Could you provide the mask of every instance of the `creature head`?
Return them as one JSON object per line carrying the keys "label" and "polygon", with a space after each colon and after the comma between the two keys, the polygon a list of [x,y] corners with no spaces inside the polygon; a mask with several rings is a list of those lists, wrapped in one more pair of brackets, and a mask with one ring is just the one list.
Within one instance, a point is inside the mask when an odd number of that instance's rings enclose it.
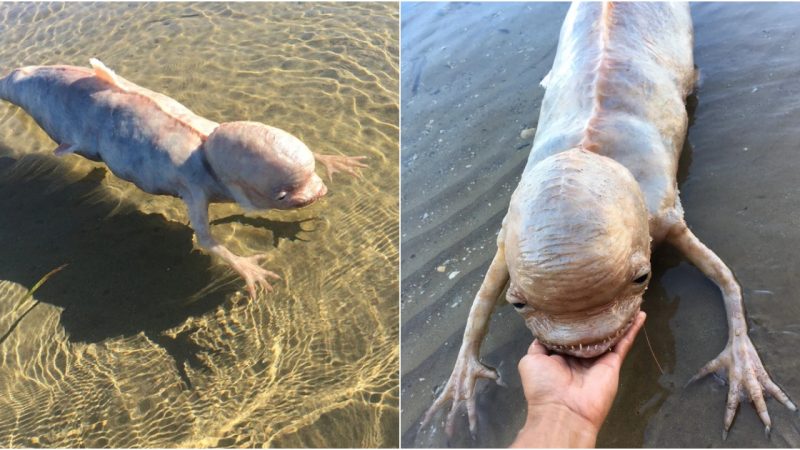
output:
{"label": "creature head", "polygon": [[581,149],[573,149],[549,157],[536,165],[513,194],[504,226],[505,254],[510,276],[507,298],[525,319],[527,325],[543,344],[552,350],[581,357],[594,357],[606,351],[617,342],[631,324],[639,308],[650,277],[650,238],[646,206],[638,183],[626,168],[612,159]]}
{"label": "creature head", "polygon": [[217,176],[233,196],[237,203],[248,209],[287,209],[303,207],[310,204],[327,193],[327,188],[315,171],[315,160],[312,152],[297,138],[285,131],[259,123],[241,121],[221,124],[208,138],[204,146],[206,157]]}

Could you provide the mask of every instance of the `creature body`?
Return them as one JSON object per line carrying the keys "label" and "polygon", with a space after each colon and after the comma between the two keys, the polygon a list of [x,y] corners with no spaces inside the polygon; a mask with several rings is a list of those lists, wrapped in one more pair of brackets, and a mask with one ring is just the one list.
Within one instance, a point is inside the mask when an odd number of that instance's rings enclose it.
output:
{"label": "creature body", "polygon": [[461,404],[466,406],[472,433],[476,428],[474,389],[477,378],[500,380],[497,372],[479,362],[479,351],[493,309],[507,286],[506,299],[518,310],[537,339],[550,350],[590,359],[611,349],[629,327],[638,312],[650,277],[650,250],[664,241],[674,246],[721,288],[728,318],[729,340],[721,354],[701,369],[693,380],[715,371],[730,382],[724,422],[725,437],[741,400],[751,399],[768,432],[771,425],[764,398],[770,394],[793,411],[797,409],[784,392],[770,379],[747,333],[741,290],[730,269],[690,231],[684,220],[677,187],[677,167],[688,124],[685,100],[697,81],[692,57],[693,33],[688,3],[599,3],[574,3],[565,18],[553,67],[542,83],[546,90],[533,147],[497,239],[497,251],[472,306],[455,368],[447,384],[423,419],[426,424],[436,410],[453,401],[446,425],[447,434],[452,434],[455,415]]}
{"label": "creature body", "polygon": [[55,155],[74,153],[95,161],[103,161],[115,175],[131,182],[148,193],[180,197],[187,205],[191,223],[201,247],[220,257],[245,279],[250,294],[254,297],[256,285],[271,291],[267,278],[278,279],[278,275],[258,265],[263,255],[246,257],[235,255],[214,239],[210,232],[207,211],[210,202],[236,202],[248,209],[288,209],[306,206],[326,194],[328,188],[315,172],[315,160],[325,164],[330,177],[337,170],[357,175],[363,157],[313,154],[299,139],[280,129],[254,122],[230,122],[219,124],[198,116],[174,99],[141,87],[117,75],[96,59],[91,59],[92,69],[70,66],[32,66],[16,69],[0,80],[0,97],[24,108],[58,145]]}

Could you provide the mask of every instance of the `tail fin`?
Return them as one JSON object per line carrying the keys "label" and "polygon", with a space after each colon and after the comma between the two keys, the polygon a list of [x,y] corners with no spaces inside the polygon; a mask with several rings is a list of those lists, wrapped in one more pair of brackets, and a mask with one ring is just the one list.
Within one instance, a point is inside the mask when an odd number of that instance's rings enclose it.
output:
{"label": "tail fin", "polygon": [[94,70],[95,76],[100,79],[116,87],[124,92],[128,92],[128,89],[124,86],[123,82],[119,76],[99,60],[95,58],[90,58],[90,64]]}

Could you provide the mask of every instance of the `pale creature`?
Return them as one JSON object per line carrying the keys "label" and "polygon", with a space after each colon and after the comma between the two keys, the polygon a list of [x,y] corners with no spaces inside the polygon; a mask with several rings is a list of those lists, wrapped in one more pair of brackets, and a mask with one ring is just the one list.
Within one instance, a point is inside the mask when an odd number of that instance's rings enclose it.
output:
{"label": "pale creature", "polygon": [[119,76],[96,59],[91,59],[92,69],[70,66],[29,66],[16,69],[0,80],[0,98],[22,107],[58,145],[55,155],[77,154],[92,160],[104,162],[114,175],[132,182],[145,192],[180,197],[187,205],[191,223],[200,246],[227,262],[245,280],[250,296],[255,297],[257,285],[271,291],[267,278],[280,279],[277,274],[260,266],[263,255],[237,256],[214,239],[209,229],[208,206],[211,202],[235,202],[247,209],[292,209],[309,205],[327,193],[327,188],[315,171],[315,160],[325,165],[330,179],[336,171],[360,176],[359,169],[365,167],[362,156],[324,155],[311,152],[305,144],[286,131],[256,122],[240,121],[219,124],[199,116],[172,98],[139,86]]}
{"label": "pale creature", "polygon": [[694,379],[716,372],[730,383],[722,436],[727,436],[740,400],[751,399],[768,433],[771,423],[764,398],[771,395],[794,412],[797,408],[768,375],[748,335],[741,289],[730,269],[694,235],[685,222],[676,180],[678,163],[689,123],[684,99],[693,91],[697,76],[693,61],[693,32],[688,4],[639,2],[607,3],[573,3],[563,24],[553,68],[542,83],[546,88],[534,143],[526,167],[512,198],[497,240],[497,251],[471,308],[460,351],[450,379],[423,419],[423,424],[431,419],[435,411],[453,402],[445,427],[451,435],[457,410],[466,405],[471,432],[476,430],[475,384],[479,377],[499,381],[498,373],[478,360],[491,313],[507,286],[506,299],[515,307],[538,340],[552,351],[585,358],[596,357],[613,347],[633,322],[651,277],[651,249],[663,242],[671,244],[721,288],[729,324],[728,343],[719,356],[703,367]]}

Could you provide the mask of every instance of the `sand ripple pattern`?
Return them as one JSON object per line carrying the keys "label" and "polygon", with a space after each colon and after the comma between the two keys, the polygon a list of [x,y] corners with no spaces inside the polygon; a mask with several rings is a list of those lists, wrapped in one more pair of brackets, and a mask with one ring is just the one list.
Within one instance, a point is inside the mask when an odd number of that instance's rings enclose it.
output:
{"label": "sand ripple pattern", "polygon": [[[126,447],[307,446],[398,446],[398,287],[398,6],[392,3],[215,4],[80,4],[0,4],[0,73],[16,66],[57,63],[83,65],[94,56],[131,81],[173,97],[213,121],[256,120],[288,130],[319,152],[369,156],[369,168],[360,180],[336,176],[328,197],[304,210],[247,214],[231,205],[211,206],[212,232],[238,254],[269,252],[267,266],[284,277],[273,292],[251,301],[242,295],[242,283],[225,268],[193,249],[185,208],[176,199],[146,195],[97,165],[75,156],[59,159],[51,155],[55,145],[20,109],[0,102],[0,210],[9,214],[0,223],[0,236],[15,236],[0,248],[0,333],[12,330],[0,345],[0,446]],[[23,303],[25,292],[46,272],[67,261],[70,265]]]}

